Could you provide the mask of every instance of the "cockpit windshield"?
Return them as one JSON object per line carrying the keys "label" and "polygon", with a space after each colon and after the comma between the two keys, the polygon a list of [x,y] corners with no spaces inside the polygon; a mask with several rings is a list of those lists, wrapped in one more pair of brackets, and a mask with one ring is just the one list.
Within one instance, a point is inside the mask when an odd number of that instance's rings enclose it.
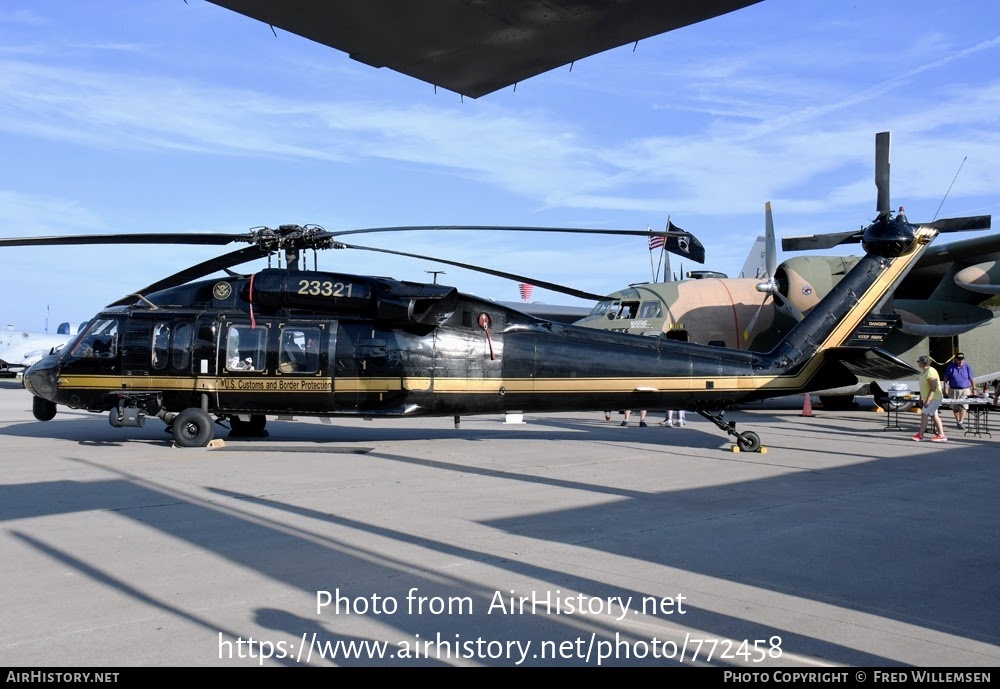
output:
{"label": "cockpit windshield", "polygon": [[609,312],[617,313],[619,304],[619,301],[614,300],[612,301],[601,301],[596,304],[588,315],[588,317],[598,316],[602,316]]}
{"label": "cockpit windshield", "polygon": [[71,356],[82,358],[110,358],[117,355],[117,348],[118,320],[111,318],[106,319],[96,319],[90,322],[85,330],[80,333],[72,342]]}

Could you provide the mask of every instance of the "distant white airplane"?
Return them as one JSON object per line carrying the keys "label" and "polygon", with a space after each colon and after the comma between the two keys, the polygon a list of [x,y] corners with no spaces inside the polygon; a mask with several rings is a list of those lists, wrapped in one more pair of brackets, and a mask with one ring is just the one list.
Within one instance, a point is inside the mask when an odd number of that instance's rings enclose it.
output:
{"label": "distant white airplane", "polygon": [[6,331],[0,331],[0,378],[18,378],[27,368],[66,343],[78,332],[80,324],[64,323],[59,326],[57,333],[35,332],[16,330],[9,324]]}

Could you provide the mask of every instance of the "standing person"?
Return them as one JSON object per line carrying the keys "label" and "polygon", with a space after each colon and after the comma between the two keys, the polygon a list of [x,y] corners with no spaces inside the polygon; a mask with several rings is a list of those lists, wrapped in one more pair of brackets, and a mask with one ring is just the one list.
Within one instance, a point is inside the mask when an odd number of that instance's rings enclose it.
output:
{"label": "standing person", "polygon": [[924,440],[924,433],[927,427],[928,419],[932,419],[936,435],[931,438],[931,442],[946,442],[947,438],[943,431],[943,425],[938,412],[942,400],[941,381],[937,372],[931,365],[930,357],[922,354],[917,361],[917,365],[922,371],[919,381],[922,403],[919,432],[911,438],[917,442]]}
{"label": "standing person", "polygon": [[676,426],[682,427],[686,425],[685,411],[683,410],[676,411],[672,410],[667,410],[664,420],[658,425],[675,427],[674,418],[676,412],[678,420]]}
{"label": "standing person", "polygon": [[[944,395],[954,399],[966,397],[974,390],[974,376],[970,364],[966,363],[965,355],[959,351],[955,356],[952,362],[946,367],[944,375]],[[964,422],[969,408],[967,404],[952,406],[958,429],[964,429]]]}
{"label": "standing person", "polygon": [[[626,409],[624,412],[624,419],[619,426],[627,427],[629,425],[629,421],[631,414],[632,410]],[[643,409],[644,410],[640,410],[640,418],[639,427],[647,427],[647,424],[645,420],[647,415],[647,410]]]}

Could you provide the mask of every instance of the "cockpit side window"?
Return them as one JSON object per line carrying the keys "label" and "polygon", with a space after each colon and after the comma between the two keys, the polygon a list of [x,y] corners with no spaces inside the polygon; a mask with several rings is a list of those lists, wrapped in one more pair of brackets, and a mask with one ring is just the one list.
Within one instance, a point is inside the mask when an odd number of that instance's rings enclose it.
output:
{"label": "cockpit side window", "polygon": [[82,358],[111,358],[117,355],[118,320],[113,319],[99,319],[91,322],[84,333],[78,338],[71,352],[72,356]]}
{"label": "cockpit side window", "polygon": [[647,301],[642,303],[639,310],[638,318],[648,319],[651,318],[658,318],[662,317],[662,309],[659,301],[653,300],[655,301]]}
{"label": "cockpit side window", "polygon": [[620,310],[618,313],[618,319],[630,319],[635,318],[639,306],[638,302],[627,301],[629,302],[623,302]]}

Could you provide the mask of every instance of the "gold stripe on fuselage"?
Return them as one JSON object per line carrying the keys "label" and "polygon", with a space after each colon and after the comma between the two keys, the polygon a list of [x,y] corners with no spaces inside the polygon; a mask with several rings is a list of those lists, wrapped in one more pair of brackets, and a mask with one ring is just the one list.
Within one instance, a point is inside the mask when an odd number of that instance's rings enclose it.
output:
{"label": "gold stripe on fuselage", "polygon": [[825,360],[824,351],[844,344],[856,330],[862,321],[885,296],[900,277],[919,256],[918,247],[930,243],[937,234],[936,230],[920,227],[916,233],[914,241],[903,255],[891,259],[889,265],[858,300],[858,302],[838,324],[820,345],[816,355],[794,376],[777,376],[763,382],[761,388],[770,391],[802,388],[811,379],[822,366]]}
{"label": "gold stripe on fuselage", "polygon": [[661,392],[703,392],[709,389],[714,393],[741,392],[763,389],[771,392],[800,389],[817,373],[824,361],[824,350],[842,345],[917,256],[916,245],[930,241],[937,231],[921,228],[913,245],[907,254],[890,260],[889,266],[859,299],[858,304],[835,326],[814,357],[794,375],[686,377],[515,378],[379,377],[353,378],[339,377],[334,380],[322,377],[295,378],[278,376],[238,377],[210,376],[139,376],[62,374],[59,384],[61,389],[74,390],[185,391],[219,393],[236,392],[303,393],[417,391],[426,391],[438,394],[496,394],[503,388],[508,393],[561,394],[602,393],[630,393],[639,388],[652,388]]}

